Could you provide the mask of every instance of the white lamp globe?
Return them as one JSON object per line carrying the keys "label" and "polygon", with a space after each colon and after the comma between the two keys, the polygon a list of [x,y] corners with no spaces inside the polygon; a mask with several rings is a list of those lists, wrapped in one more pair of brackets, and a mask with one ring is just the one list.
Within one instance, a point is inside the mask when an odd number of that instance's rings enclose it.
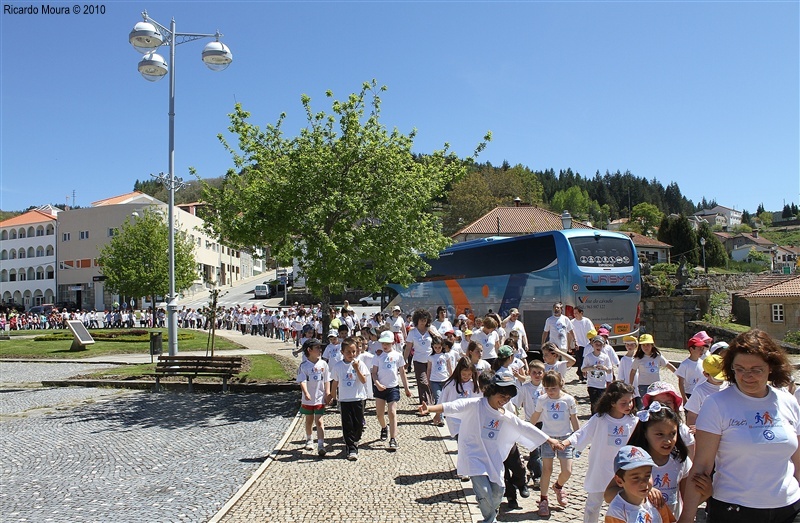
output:
{"label": "white lamp globe", "polygon": [[227,46],[218,41],[207,43],[202,53],[202,59],[209,69],[213,71],[222,71],[229,66],[233,59],[232,54]]}
{"label": "white lamp globe", "polygon": [[129,35],[129,41],[134,48],[140,53],[145,54],[161,46],[163,42],[162,36],[158,30],[152,23],[142,21],[136,24]]}
{"label": "white lamp globe", "polygon": [[138,66],[138,70],[146,80],[153,82],[157,81],[167,75],[169,70],[166,61],[158,54],[154,52],[151,52],[144,55]]}

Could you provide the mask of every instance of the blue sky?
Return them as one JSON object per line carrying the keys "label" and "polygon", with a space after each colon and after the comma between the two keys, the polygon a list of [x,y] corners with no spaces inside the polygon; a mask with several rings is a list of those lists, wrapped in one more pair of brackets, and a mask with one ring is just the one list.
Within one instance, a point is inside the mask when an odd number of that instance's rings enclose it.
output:
{"label": "blue sky", "polygon": [[128,44],[128,34],[144,10],[165,26],[174,16],[179,32],[212,33],[219,29],[235,58],[225,72],[210,72],[199,59],[206,40],[176,47],[176,175],[189,179],[188,168],[194,166],[202,177],[220,177],[233,163],[215,136],[227,132],[228,114],[239,101],[259,125],[275,121],[282,111],[288,114],[285,129],[291,136],[304,124],[300,95],[308,94],[317,109],[328,110],[327,88],[342,99],[373,77],[390,88],[383,96],[383,124],[407,132],[417,127],[416,152],[430,152],[448,142],[459,155],[468,156],[488,129],[495,138],[478,160],[522,164],[536,170],[570,168],[585,176],[620,170],[668,184],[676,180],[685,196],[697,202],[704,196],[724,205],[754,211],[760,202],[770,211],[800,200],[800,14],[799,2],[166,2],[105,2],[105,15],[18,15],[3,13],[0,19],[0,210],[19,210],[31,205],[72,202],[79,205],[131,191],[134,181],[168,169],[168,80],[148,83],[136,71],[140,55]]}

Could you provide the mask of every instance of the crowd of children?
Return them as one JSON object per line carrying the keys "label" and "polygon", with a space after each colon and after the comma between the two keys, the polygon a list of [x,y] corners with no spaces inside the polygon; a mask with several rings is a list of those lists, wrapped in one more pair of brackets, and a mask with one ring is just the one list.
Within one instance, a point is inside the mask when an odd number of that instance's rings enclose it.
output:
{"label": "crowd of children", "polygon": [[[312,337],[302,340],[304,359],[297,376],[303,392],[301,412],[306,416],[307,450],[314,450],[312,431],[316,424],[318,455],[325,456],[323,413],[338,400],[347,460],[356,460],[365,421],[365,400],[374,398],[380,441],[388,441],[387,451],[398,450],[397,406],[401,392],[411,398],[406,368],[412,360],[419,394],[419,416],[433,414],[432,423],[446,428],[458,444],[457,471],[463,481],[471,481],[484,522],[495,522],[504,496],[509,510],[518,509],[516,494],[529,497],[528,483],[539,487],[538,516],[550,517],[551,509],[570,505],[568,487],[574,459],[591,446],[583,487],[586,494],[583,522],[597,523],[604,501],[608,503],[606,522],[670,522],[681,516],[683,495],[689,482],[707,498],[712,493],[710,475],[688,478],[694,454],[694,424],[705,399],[726,387],[722,355],[728,344],[714,342],[704,331],[689,339],[689,355],[676,369],[659,351],[651,334],[623,337],[626,354],[618,359],[610,344],[606,327],[589,332],[578,375],[585,381],[592,415],[581,427],[577,416],[579,399],[564,391],[567,370],[576,364],[575,351],[564,350],[564,345],[546,341],[542,347],[542,361],[527,358],[521,341],[524,332],[515,327],[506,332],[506,322],[495,316],[483,317],[471,338],[459,329],[457,342],[455,329],[438,314],[438,326],[427,311],[416,311],[400,339],[392,326],[397,319],[363,329],[363,336],[332,330],[324,354],[320,342]],[[677,373],[678,389],[662,379],[662,369]],[[529,450],[526,468],[519,447]]]}

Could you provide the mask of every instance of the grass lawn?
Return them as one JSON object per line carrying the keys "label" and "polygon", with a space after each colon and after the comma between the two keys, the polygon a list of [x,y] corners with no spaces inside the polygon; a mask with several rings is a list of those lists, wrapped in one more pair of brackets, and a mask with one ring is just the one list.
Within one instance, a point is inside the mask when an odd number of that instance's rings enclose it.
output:
{"label": "grass lawn", "polygon": [[[68,339],[48,341],[37,341],[33,338],[19,339],[20,334],[13,334],[10,340],[0,341],[0,358],[45,359],[76,359],[115,354],[149,354],[149,340],[145,338],[141,341],[116,341],[96,340],[95,344],[87,346],[85,350],[77,351],[71,351],[72,337],[69,331],[59,331],[45,330],[43,331],[21,331],[25,334],[41,336],[62,332],[67,332]],[[179,349],[183,351],[194,350],[205,350],[208,338],[206,333],[190,330],[179,329]],[[215,352],[224,350],[242,348],[238,344],[218,336],[215,341]],[[154,332],[163,331],[163,351],[167,352],[167,334],[166,329],[147,329]],[[97,332],[104,333],[112,332],[107,330],[94,331],[89,333]]]}
{"label": "grass lawn", "polygon": [[[244,357],[244,370],[230,381],[233,383],[272,382],[284,382],[290,379],[289,375],[277,359],[269,355],[252,355]],[[105,379],[114,380],[135,379],[143,375],[153,373],[155,364],[142,364],[140,365],[126,365],[112,369],[108,369],[84,375],[88,379]]]}

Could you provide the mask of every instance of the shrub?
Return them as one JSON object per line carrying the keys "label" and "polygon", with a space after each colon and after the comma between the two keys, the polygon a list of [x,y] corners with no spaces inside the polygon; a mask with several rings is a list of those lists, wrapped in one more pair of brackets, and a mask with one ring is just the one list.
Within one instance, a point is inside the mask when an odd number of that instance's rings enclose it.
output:
{"label": "shrub", "polygon": [[677,274],[678,265],[669,263],[656,263],[651,268],[652,272],[660,272],[668,274]]}
{"label": "shrub", "polygon": [[719,292],[711,295],[708,306],[708,312],[704,315],[703,320],[714,325],[723,325],[732,322],[733,318],[731,311],[731,299],[727,292]]}
{"label": "shrub", "polygon": [[800,345],[800,330],[795,330],[793,331],[788,331],[784,337],[783,341],[797,345]]}

